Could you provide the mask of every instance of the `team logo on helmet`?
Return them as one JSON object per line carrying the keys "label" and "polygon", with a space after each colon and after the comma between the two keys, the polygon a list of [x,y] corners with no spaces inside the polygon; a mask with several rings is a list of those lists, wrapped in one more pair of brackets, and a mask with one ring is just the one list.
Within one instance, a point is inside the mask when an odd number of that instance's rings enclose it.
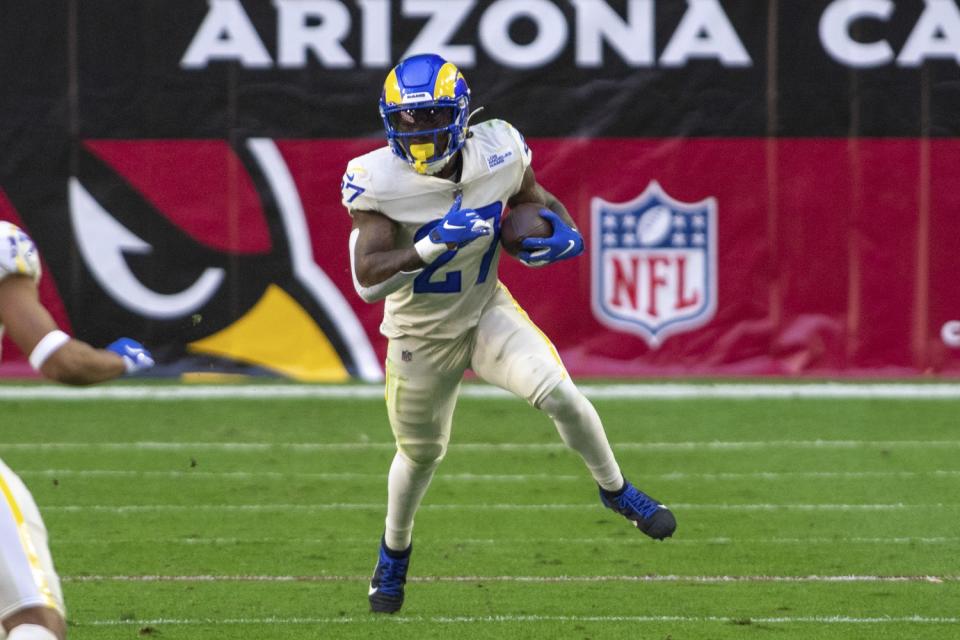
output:
{"label": "team logo on helmet", "polygon": [[432,174],[441,170],[465,142],[469,116],[470,91],[462,74],[456,66],[433,53],[408,57],[389,72],[385,81],[379,105],[388,141],[394,153],[411,164],[420,174]]}
{"label": "team logo on helmet", "polygon": [[638,335],[652,348],[658,348],[667,337],[703,326],[715,316],[717,301],[717,204],[713,197],[693,203],[684,203],[669,196],[656,181],[652,181],[641,195],[626,203],[612,203],[595,196],[591,203],[593,249],[592,254],[592,306],[595,317],[603,324],[613,329]]}

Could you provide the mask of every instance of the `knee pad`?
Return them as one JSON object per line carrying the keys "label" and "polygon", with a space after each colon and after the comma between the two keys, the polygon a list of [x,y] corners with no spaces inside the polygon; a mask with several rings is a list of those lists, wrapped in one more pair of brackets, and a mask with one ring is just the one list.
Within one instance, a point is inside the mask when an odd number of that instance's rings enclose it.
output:
{"label": "knee pad", "polygon": [[424,469],[438,465],[445,455],[446,449],[446,442],[428,441],[409,442],[398,443],[398,450],[409,463],[416,468]]}
{"label": "knee pad", "polygon": [[589,402],[570,379],[566,377],[548,394],[538,407],[553,418],[566,422],[583,416],[591,406]]}
{"label": "knee pad", "polygon": [[57,636],[49,629],[40,625],[30,624],[21,624],[14,628],[7,637],[7,640],[58,640]]}

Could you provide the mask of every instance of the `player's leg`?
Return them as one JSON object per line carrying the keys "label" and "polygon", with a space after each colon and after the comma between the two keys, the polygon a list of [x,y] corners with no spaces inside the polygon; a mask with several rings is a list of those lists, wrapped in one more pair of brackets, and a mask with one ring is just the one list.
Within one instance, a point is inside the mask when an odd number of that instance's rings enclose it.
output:
{"label": "player's leg", "polygon": [[22,481],[0,460],[0,620],[9,640],[63,640],[66,636],[63,599],[59,581],[48,549],[46,529],[32,497]]}
{"label": "player's leg", "polygon": [[618,511],[634,522],[645,533],[659,539],[671,535],[675,527],[672,514],[664,507],[626,481],[622,475],[595,408],[570,379],[552,343],[532,322],[502,285],[494,298],[484,311],[479,324],[472,366],[480,377],[521,397],[551,417],[564,443],[580,455],[600,488],[604,505]]}
{"label": "player's leg", "polygon": [[384,534],[369,594],[372,611],[391,613],[397,611],[402,606],[406,575],[412,543],[414,517],[436,469],[446,452],[458,389],[467,363],[465,340],[442,343],[408,339],[391,341],[388,347],[386,391],[386,400],[389,420],[398,446],[388,476],[388,503]]}
{"label": "player's leg", "polygon": [[567,375],[537,406],[553,420],[562,439],[566,445],[580,454],[598,485],[605,490],[614,491],[619,490],[623,485],[623,476],[611,448],[598,413],[592,404],[580,391]]}
{"label": "player's leg", "polygon": [[671,536],[677,527],[673,513],[656,499],[640,490],[622,476],[612,453],[598,414],[593,406],[568,377],[555,387],[541,403],[540,408],[552,417],[565,443],[580,453],[599,486],[601,502],[607,507],[619,513],[634,523],[637,528],[652,538],[661,539]]}
{"label": "player's leg", "polygon": [[64,640],[66,636],[66,627],[62,616],[56,610],[43,607],[35,607],[22,610],[6,618],[2,622],[3,627],[7,632],[6,640]]}
{"label": "player's leg", "polygon": [[389,548],[404,549],[410,542],[414,513],[422,498],[433,474],[446,452],[458,390],[468,362],[467,337],[458,341],[391,340],[388,347],[386,393],[388,416],[397,444],[397,451],[388,478],[388,493],[389,499],[385,538]]}
{"label": "player's leg", "polygon": [[536,408],[543,410],[552,418],[565,444],[580,454],[598,484],[606,489],[618,489],[622,483],[620,471],[596,411],[571,381],[552,343],[534,324],[505,289],[501,287],[482,315],[478,329],[472,367],[480,377],[523,398]]}

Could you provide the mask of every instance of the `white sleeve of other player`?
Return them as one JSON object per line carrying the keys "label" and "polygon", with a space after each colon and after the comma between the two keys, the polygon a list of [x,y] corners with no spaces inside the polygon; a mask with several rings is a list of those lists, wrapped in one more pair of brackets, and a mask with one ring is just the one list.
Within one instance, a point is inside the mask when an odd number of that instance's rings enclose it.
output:
{"label": "white sleeve of other player", "polygon": [[10,222],[0,221],[0,279],[12,274],[26,275],[32,277],[35,282],[39,281],[41,274],[40,261],[35,245],[29,236],[18,227]]}

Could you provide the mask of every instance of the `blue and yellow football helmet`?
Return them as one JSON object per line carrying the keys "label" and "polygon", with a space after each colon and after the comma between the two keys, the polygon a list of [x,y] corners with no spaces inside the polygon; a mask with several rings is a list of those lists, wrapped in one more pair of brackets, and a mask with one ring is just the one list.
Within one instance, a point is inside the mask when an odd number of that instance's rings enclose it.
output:
{"label": "blue and yellow football helmet", "polygon": [[434,174],[444,167],[453,155],[461,149],[466,139],[469,114],[470,91],[464,77],[455,65],[434,54],[422,54],[406,58],[390,71],[385,81],[379,105],[388,141],[394,153],[411,164],[420,174]]}

